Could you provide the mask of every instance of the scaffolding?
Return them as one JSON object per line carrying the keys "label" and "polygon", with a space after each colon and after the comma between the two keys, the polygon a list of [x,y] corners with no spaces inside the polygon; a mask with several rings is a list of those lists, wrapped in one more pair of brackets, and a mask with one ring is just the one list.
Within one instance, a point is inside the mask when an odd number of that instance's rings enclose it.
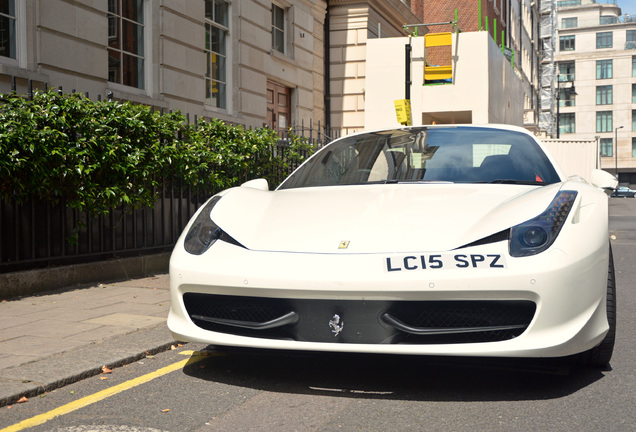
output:
{"label": "scaffolding", "polygon": [[555,85],[557,73],[555,62],[555,55],[558,42],[557,29],[556,4],[556,0],[542,0],[540,3],[540,28],[539,35],[541,42],[540,87],[540,102],[539,125],[540,130],[545,131],[546,135],[552,137],[556,136],[556,102]]}

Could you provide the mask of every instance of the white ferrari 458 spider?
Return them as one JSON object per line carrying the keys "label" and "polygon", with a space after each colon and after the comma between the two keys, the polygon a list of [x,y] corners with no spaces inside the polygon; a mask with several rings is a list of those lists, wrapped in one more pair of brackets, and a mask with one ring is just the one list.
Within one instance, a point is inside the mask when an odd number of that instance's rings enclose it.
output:
{"label": "white ferrari 458 spider", "polygon": [[535,137],[521,128],[505,126],[442,126],[400,128],[359,133],[336,140],[319,150],[271,192],[265,180],[257,179],[215,195],[195,213],[176,245],[170,261],[171,307],[167,323],[176,339],[224,346],[317,351],[489,357],[572,357],[587,365],[607,365],[614,347],[616,314],[614,272],[608,229],[608,190],[617,184],[613,176],[594,170],[590,184],[579,178],[567,178]]}

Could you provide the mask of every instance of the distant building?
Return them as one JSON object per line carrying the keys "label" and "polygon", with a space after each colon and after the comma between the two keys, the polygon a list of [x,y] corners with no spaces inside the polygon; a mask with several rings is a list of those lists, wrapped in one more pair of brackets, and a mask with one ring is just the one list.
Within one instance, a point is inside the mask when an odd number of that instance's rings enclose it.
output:
{"label": "distant building", "polygon": [[417,22],[408,0],[187,0],[111,0],[107,1],[31,0],[4,0],[0,9],[0,92],[10,92],[13,85],[20,94],[28,94],[29,88],[42,89],[46,86],[85,93],[92,99],[112,97],[116,100],[128,100],[166,110],[178,110],[200,118],[214,117],[249,126],[270,126],[281,130],[299,124],[327,125],[342,131],[363,127],[363,111],[366,41],[369,37],[403,35],[402,24]]}
{"label": "distant building", "polygon": [[17,91],[25,93],[29,79],[36,88],[61,86],[65,92],[87,92],[91,98],[106,97],[110,92],[116,100],[128,100],[168,110],[180,110],[193,116],[219,118],[252,126],[273,124],[284,129],[294,123],[311,119],[324,121],[324,67],[324,24],[326,5],[325,0],[307,0],[274,2],[253,0],[210,0],[188,1],[115,0],[88,2],[53,0],[42,1],[6,0],[0,14],[3,25],[0,52],[0,90],[9,91],[11,77],[17,77]]}
{"label": "distant building", "polygon": [[367,61],[369,54],[368,41],[380,38],[400,37],[406,34],[402,28],[403,24],[412,24],[420,21],[411,9],[411,0],[328,0],[328,46],[327,61],[329,65],[326,93],[328,98],[326,107],[331,128],[343,131],[343,133],[363,130],[365,126],[365,104],[366,96],[371,89],[366,81],[367,73]]}
{"label": "distant building", "polygon": [[620,184],[636,184],[636,22],[630,16],[621,16],[621,10],[615,0],[557,0],[558,48],[555,56],[558,98],[558,135],[562,140],[597,139],[600,155],[600,167],[612,173],[617,172]]}
{"label": "distant building", "polygon": [[[369,41],[367,64],[368,83],[365,98],[367,106],[366,126],[396,124],[393,100],[405,98],[406,88],[405,44],[412,46],[411,82],[412,124],[477,123],[504,123],[523,126],[538,134],[539,90],[539,62],[538,11],[536,2],[524,0],[502,1],[412,0],[411,5],[421,22],[416,35],[413,28],[407,28],[413,36],[396,39],[374,39]],[[434,34],[450,32],[450,36]],[[442,78],[435,80],[435,74]]]}

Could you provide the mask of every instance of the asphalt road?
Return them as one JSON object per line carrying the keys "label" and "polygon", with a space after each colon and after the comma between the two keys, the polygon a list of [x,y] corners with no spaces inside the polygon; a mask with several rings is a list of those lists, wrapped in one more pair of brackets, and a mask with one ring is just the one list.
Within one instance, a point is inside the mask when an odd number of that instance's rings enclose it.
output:
{"label": "asphalt road", "polygon": [[298,355],[263,352],[209,352],[207,356],[199,356],[185,350],[207,350],[205,345],[190,344],[57,390],[23,404],[0,409],[0,429],[27,419],[47,420],[43,424],[32,427],[32,431],[258,431],[625,431],[636,430],[636,378],[632,360],[636,355],[636,341],[631,330],[636,324],[636,199],[611,199],[611,229],[618,289],[618,334],[610,370],[580,369],[534,361],[498,361],[390,356],[328,355]]}

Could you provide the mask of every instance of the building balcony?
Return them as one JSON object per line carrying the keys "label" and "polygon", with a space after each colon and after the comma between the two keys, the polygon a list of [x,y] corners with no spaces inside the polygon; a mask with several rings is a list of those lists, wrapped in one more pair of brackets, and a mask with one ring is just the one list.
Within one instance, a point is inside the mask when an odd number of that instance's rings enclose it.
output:
{"label": "building balcony", "polygon": [[574,82],[575,80],[575,74],[573,73],[571,74],[559,74],[558,77],[558,81],[561,82]]}

